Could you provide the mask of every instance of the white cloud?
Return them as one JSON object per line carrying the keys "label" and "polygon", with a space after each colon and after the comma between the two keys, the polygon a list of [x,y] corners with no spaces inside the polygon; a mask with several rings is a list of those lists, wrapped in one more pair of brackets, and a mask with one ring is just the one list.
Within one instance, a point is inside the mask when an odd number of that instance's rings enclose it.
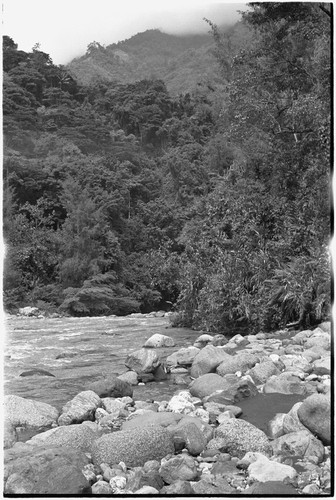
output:
{"label": "white cloud", "polygon": [[238,20],[237,9],[242,9],[244,4],[230,4],[223,0],[215,2],[211,0],[171,0],[167,1],[155,0],[32,0],[3,0],[3,33],[13,38],[22,50],[29,51],[35,43],[39,42],[42,50],[50,54],[55,64],[65,64],[74,57],[85,53],[87,45],[94,40],[106,45],[126,39],[139,32],[153,28],[158,28],[173,33],[184,31],[201,31],[205,32],[209,29],[201,18],[209,17],[216,22],[222,22],[223,18],[229,21]]}

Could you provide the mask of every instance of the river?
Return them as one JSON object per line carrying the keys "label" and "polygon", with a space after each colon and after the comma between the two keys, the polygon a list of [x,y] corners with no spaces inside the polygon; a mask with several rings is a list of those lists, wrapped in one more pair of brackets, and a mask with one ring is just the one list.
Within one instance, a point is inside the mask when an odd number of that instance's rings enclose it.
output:
{"label": "river", "polygon": [[[167,334],[175,340],[175,347],[157,349],[163,358],[183,347],[193,344],[200,333],[189,329],[181,328],[171,328],[167,317],[151,317],[144,315],[132,315],[124,317],[91,317],[77,318],[69,317],[40,319],[10,316],[5,319],[4,377],[4,394],[12,394],[51,404],[60,410],[64,404],[85,388],[86,384],[93,382],[106,375],[119,375],[127,371],[124,362],[128,354],[141,348],[147,339],[155,333]],[[183,388],[164,381],[134,387],[134,399],[143,399],[160,400],[169,399],[176,390]],[[21,377],[20,374],[30,369],[41,369],[50,372],[55,377],[38,375]]]}

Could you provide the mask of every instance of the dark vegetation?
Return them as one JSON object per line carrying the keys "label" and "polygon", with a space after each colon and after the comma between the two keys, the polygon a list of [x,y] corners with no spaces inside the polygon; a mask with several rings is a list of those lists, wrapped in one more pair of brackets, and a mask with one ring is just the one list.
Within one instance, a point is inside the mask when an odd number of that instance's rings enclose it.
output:
{"label": "dark vegetation", "polygon": [[[67,67],[57,66],[36,45],[30,53],[19,50],[11,37],[4,36],[3,124],[4,130],[4,234],[6,246],[4,273],[4,307],[11,312],[23,305],[35,305],[50,311],[58,309],[72,315],[127,314],[174,306],[175,324],[219,332],[272,330],[294,322],[304,327],[318,323],[330,314],[330,262],[328,250],[330,231],[330,117],[331,107],[330,4],[306,3],[254,3],[241,22],[221,35],[210,21],[218,70],[191,92],[170,95],[158,69],[156,77],[125,84],[101,78],[84,85]],[[89,50],[91,61],[99,63],[100,52],[109,52],[94,45]],[[150,65],[140,50],[137,64]],[[162,45],[167,45],[166,35],[162,35]]]}

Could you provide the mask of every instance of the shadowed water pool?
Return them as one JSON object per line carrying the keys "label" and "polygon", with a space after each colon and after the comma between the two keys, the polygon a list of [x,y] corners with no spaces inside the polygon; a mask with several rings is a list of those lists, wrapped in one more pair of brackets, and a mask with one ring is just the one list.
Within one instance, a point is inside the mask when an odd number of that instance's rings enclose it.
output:
{"label": "shadowed water pool", "polygon": [[[193,344],[200,332],[182,328],[170,328],[168,317],[146,317],[142,315],[122,317],[48,318],[41,319],[33,318],[9,317],[6,321],[6,331],[4,368],[5,382],[4,386],[5,394],[12,394],[51,404],[59,409],[79,392],[85,389],[86,385],[108,375],[119,375],[127,370],[124,362],[129,353],[141,348],[147,339],[155,333],[168,335],[175,340],[175,347],[157,349],[163,359],[180,348]],[[134,399],[154,399],[159,400],[168,399],[180,387],[164,381],[134,387]],[[45,370],[55,376],[36,375],[24,377],[20,376],[23,372],[34,369]]]}

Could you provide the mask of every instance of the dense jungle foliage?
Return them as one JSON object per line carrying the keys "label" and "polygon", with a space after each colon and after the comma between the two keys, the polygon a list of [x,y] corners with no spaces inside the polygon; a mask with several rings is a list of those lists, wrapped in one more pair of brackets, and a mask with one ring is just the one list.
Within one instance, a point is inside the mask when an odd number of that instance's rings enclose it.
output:
{"label": "dense jungle foliage", "polygon": [[4,173],[3,218],[6,253],[3,282],[5,310],[13,311],[24,305],[35,305],[47,311],[59,310],[72,315],[124,314],[174,307],[174,324],[225,333],[270,330],[295,322],[303,326],[313,325],[330,315],[330,260],[328,251],[330,227],[331,4],[305,3],[253,3],[242,16],[244,39],[236,43],[236,26],[223,34],[208,20],[215,44],[214,52],[222,80],[199,85],[194,92],[171,96],[162,79],[148,79],[126,84],[98,80],[87,86],[74,79],[66,67],[53,65],[51,58],[36,45],[29,53],[22,51],[8,35],[3,38],[3,89]]}

